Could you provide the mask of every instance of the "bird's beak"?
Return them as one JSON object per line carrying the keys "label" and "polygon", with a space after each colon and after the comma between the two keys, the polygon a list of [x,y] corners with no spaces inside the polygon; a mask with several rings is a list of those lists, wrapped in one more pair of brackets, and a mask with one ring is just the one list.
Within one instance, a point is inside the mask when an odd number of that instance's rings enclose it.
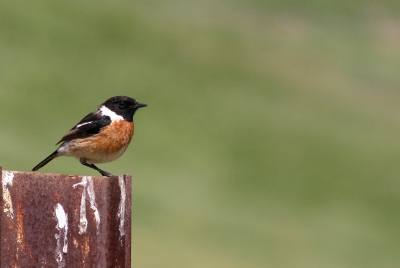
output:
{"label": "bird's beak", "polygon": [[144,107],[147,107],[149,105],[142,103],[138,103],[134,105],[134,108],[137,109]]}

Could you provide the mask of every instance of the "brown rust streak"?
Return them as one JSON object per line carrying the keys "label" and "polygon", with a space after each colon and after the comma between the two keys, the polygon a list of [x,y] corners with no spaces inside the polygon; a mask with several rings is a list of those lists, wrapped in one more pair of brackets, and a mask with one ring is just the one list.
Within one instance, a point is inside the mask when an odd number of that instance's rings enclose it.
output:
{"label": "brown rust streak", "polygon": [[19,203],[17,203],[16,206],[16,215],[17,225],[16,223],[17,234],[16,238],[17,246],[16,256],[18,261],[18,253],[20,252],[24,252],[29,254],[30,259],[36,261],[36,258],[32,255],[32,251],[30,246],[25,239],[24,221],[24,217],[25,213],[23,206]]}
{"label": "brown rust streak", "polygon": [[80,247],[81,248],[82,258],[82,264],[83,264],[87,265],[85,264],[89,263],[89,258],[90,247],[89,242],[90,244],[89,238],[88,236],[84,236],[82,239],[82,243]]}

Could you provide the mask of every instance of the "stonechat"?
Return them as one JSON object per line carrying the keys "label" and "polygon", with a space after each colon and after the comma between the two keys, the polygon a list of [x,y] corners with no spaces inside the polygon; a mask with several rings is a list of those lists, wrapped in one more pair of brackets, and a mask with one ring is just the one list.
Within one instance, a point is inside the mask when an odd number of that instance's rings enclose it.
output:
{"label": "stonechat", "polygon": [[113,175],[98,168],[94,164],[110,162],[119,158],[126,150],[134,134],[134,123],[133,118],[135,113],[139,108],[146,107],[148,104],[139,103],[136,99],[125,96],[117,96],[109,99],[102,104],[93,112],[86,116],[65,135],[61,139],[57,144],[60,144],[59,148],[31,170],[36,171],[44,166],[52,160],[60,156],[71,156],[79,159],[81,164],[98,171],[103,176],[111,176]]}

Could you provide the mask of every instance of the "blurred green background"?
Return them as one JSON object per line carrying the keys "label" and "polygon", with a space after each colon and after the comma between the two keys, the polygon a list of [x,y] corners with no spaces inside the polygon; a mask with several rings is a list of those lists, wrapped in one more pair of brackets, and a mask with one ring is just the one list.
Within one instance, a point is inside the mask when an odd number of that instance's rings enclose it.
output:
{"label": "blurred green background", "polygon": [[[133,174],[133,266],[142,268],[215,267],[400,267],[400,7],[397,0],[334,1],[252,0],[178,1],[75,1],[5,1],[0,3],[0,164],[4,169],[28,171],[56,148],[54,143],[83,117],[112,95],[128,95],[150,105],[135,115],[136,135],[127,152],[118,161],[98,166],[112,173]],[[88,175],[99,175],[71,158],[59,158],[44,168],[42,172]]]}

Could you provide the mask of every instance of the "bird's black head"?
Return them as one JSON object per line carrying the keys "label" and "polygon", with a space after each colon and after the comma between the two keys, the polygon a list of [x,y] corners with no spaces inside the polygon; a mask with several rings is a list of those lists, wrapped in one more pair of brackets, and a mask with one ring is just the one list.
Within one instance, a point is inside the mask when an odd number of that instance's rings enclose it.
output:
{"label": "bird's black head", "polygon": [[136,99],[125,96],[117,96],[109,99],[102,104],[103,105],[112,111],[121,116],[127,121],[132,122],[133,120],[133,116],[137,109],[148,106],[146,105],[148,104],[139,103]]}

